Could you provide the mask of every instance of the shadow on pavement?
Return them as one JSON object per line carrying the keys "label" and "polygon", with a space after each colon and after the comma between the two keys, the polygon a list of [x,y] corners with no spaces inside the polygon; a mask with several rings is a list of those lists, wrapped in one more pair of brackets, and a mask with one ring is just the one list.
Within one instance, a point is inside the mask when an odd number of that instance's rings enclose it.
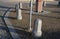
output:
{"label": "shadow on pavement", "polygon": [[2,8],[9,9],[7,8],[16,9],[13,7],[8,7],[0,5],[0,8]]}

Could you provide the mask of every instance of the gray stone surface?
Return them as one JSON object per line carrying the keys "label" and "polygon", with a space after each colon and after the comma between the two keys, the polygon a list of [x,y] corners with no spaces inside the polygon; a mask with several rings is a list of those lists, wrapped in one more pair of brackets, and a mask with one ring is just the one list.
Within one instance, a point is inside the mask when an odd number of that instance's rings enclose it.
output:
{"label": "gray stone surface", "polygon": [[[4,13],[4,11],[0,11],[0,39],[11,39],[9,34],[6,29],[7,29],[5,23],[4,25],[4,21],[1,19],[4,17],[2,17]],[[1,10],[1,9],[0,8],[0,10]]]}

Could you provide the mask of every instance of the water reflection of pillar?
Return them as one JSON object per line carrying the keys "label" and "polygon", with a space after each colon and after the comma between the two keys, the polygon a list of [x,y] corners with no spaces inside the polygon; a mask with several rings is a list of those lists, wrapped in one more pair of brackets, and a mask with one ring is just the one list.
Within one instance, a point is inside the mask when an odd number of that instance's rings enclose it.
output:
{"label": "water reflection of pillar", "polygon": [[36,11],[38,12],[42,12],[43,8],[43,0],[36,0]]}

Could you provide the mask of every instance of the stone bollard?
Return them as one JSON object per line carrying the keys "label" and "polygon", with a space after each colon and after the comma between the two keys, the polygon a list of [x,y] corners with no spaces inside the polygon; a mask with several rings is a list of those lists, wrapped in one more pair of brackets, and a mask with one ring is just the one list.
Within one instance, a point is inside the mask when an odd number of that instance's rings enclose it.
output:
{"label": "stone bollard", "polygon": [[21,10],[19,8],[18,11],[18,20],[22,20]]}
{"label": "stone bollard", "polygon": [[43,4],[43,6],[46,6],[46,1],[44,1]]}
{"label": "stone bollard", "polygon": [[19,3],[16,7],[17,14],[17,18],[18,20],[22,20],[22,13],[21,9],[22,7],[22,3]]}
{"label": "stone bollard", "polygon": [[32,34],[33,32],[33,36],[36,38],[37,37],[38,38],[42,36],[42,29],[41,31],[42,25],[42,20],[41,19],[37,19],[36,21],[35,19],[35,23],[34,26],[35,24]]}

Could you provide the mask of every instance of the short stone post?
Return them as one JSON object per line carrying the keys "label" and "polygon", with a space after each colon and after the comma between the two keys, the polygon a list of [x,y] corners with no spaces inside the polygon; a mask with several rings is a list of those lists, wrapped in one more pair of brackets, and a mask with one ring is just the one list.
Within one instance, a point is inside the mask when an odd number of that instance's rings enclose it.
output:
{"label": "short stone post", "polygon": [[46,1],[44,1],[43,4],[43,6],[46,6]]}
{"label": "short stone post", "polygon": [[34,26],[35,24],[33,31],[33,35],[36,39],[36,36],[38,38],[42,36],[42,29],[41,31],[42,25],[42,20],[40,19],[36,19],[38,20],[35,20]]}
{"label": "short stone post", "polygon": [[21,7],[22,9],[22,3],[18,3],[20,4],[17,4],[16,8],[17,18],[18,20],[22,20],[22,12]]}

